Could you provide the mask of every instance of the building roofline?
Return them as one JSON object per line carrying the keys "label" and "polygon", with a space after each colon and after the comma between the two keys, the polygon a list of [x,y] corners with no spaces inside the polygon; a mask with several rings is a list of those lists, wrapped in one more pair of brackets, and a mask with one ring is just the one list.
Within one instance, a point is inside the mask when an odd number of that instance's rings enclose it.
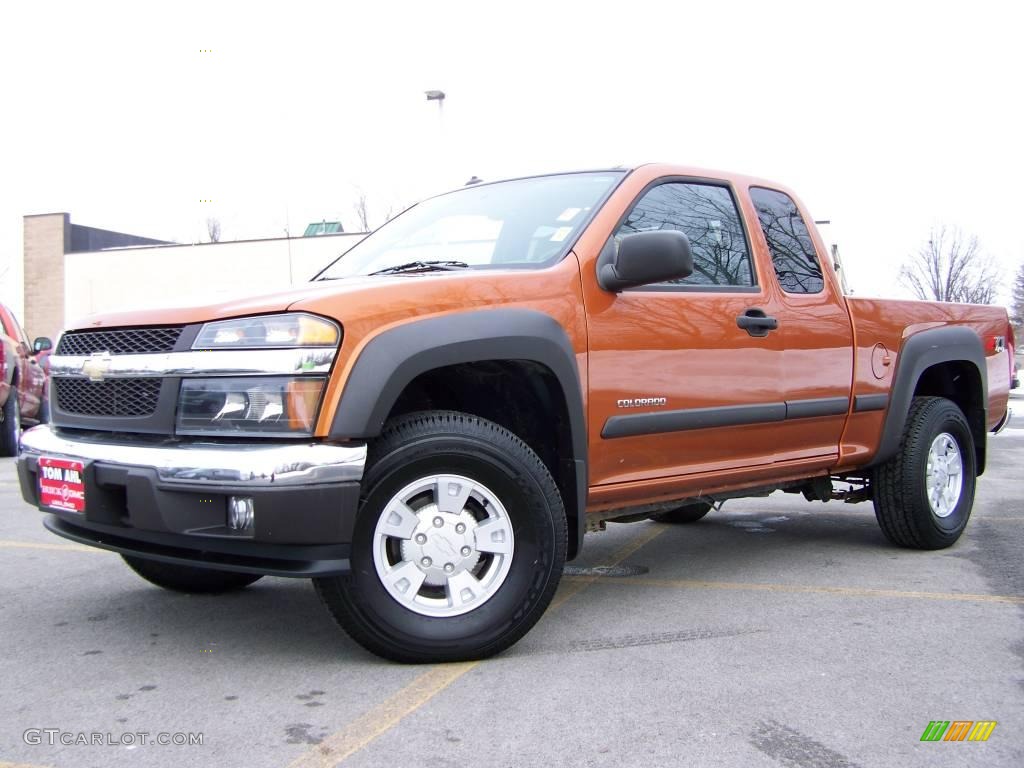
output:
{"label": "building roofline", "polygon": [[188,243],[166,243],[120,246],[93,251],[79,251],[67,255],[106,253],[123,250],[147,249],[184,248],[223,245],[233,243],[273,242],[315,240],[344,237],[351,237],[359,235],[366,236],[369,232],[345,232],[311,236],[307,237],[297,236],[266,238],[253,238],[212,242]]}

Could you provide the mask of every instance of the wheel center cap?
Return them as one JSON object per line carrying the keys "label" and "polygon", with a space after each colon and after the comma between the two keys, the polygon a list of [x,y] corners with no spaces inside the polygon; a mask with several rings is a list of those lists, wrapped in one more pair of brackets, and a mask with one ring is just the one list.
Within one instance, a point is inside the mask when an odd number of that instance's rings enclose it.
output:
{"label": "wheel center cap", "polygon": [[475,546],[476,519],[468,512],[452,513],[440,512],[436,504],[430,504],[420,509],[417,513],[419,520],[411,538],[402,541],[402,558],[413,562],[425,575],[424,583],[434,586],[444,585],[452,576],[475,567],[481,558]]}

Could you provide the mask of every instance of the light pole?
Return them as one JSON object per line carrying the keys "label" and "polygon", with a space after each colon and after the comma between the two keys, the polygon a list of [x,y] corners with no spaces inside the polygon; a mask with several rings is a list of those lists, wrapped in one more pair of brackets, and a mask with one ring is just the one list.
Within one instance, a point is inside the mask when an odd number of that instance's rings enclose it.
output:
{"label": "light pole", "polygon": [[438,113],[439,127],[443,135],[443,106],[446,95],[442,90],[427,90],[425,93],[427,101],[436,101],[438,106]]}
{"label": "light pole", "polygon": [[428,102],[435,101],[438,106],[438,150],[436,154],[436,167],[435,172],[439,181],[442,178],[445,171],[446,147],[446,139],[444,131],[444,119],[443,106],[446,96],[444,91],[434,89],[425,91],[426,98]]}

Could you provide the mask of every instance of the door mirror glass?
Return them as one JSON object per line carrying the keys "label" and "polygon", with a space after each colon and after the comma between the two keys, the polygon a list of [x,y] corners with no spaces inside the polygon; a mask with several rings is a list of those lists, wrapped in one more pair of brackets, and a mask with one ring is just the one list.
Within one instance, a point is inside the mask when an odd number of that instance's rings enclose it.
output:
{"label": "door mirror glass", "polygon": [[46,337],[37,337],[33,343],[33,352],[36,354],[43,351],[52,349],[52,342],[50,338]]}

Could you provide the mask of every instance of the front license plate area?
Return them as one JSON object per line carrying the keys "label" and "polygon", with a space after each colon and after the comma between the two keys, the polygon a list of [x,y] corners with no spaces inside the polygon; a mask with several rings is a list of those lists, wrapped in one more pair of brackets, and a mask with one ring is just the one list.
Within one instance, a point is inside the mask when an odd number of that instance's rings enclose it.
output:
{"label": "front license plate area", "polygon": [[80,513],[84,513],[85,505],[84,462],[60,458],[40,457],[37,462],[37,469],[40,504],[51,509]]}

